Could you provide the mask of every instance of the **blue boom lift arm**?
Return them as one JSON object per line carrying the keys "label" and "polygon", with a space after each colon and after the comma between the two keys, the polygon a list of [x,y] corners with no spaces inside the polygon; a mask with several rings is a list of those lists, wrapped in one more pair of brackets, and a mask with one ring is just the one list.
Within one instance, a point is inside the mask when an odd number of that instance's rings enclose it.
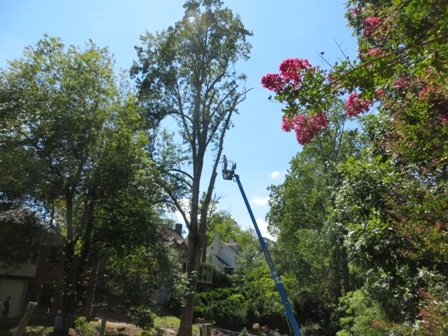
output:
{"label": "blue boom lift arm", "polygon": [[232,162],[228,162],[226,157],[223,155],[223,166],[222,173],[223,179],[236,181],[241,193],[256,232],[260,243],[261,248],[263,252],[270,269],[272,275],[275,282],[283,303],[289,324],[293,331],[295,336],[302,336],[299,325],[294,315],[285,291],[279,275],[278,274],[271,258],[268,248],[264,239],[260,231],[245,193],[240,180],[239,175],[235,174],[236,164]]}

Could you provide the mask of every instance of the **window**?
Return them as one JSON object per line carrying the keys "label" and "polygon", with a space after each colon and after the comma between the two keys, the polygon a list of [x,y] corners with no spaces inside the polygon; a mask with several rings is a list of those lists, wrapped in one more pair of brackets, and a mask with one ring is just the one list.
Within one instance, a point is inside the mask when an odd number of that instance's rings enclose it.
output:
{"label": "window", "polygon": [[210,283],[212,282],[212,268],[210,267],[205,267],[201,266],[199,270],[199,273],[198,278],[199,282],[203,282]]}

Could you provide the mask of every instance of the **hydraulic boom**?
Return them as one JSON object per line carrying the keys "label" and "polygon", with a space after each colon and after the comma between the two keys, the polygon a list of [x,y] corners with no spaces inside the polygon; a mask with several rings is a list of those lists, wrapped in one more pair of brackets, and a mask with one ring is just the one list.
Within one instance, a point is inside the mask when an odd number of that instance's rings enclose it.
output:
{"label": "hydraulic boom", "polygon": [[228,162],[226,157],[223,155],[223,168],[222,172],[224,180],[233,180],[237,182],[239,188],[248,211],[254,227],[256,232],[263,252],[270,269],[272,275],[275,282],[283,303],[289,324],[293,331],[295,336],[302,336],[299,325],[294,315],[282,283],[280,277],[277,272],[270,255],[268,248],[264,239],[261,233],[257,224],[249,203],[239,178],[239,175],[235,174],[236,164],[231,162]]}

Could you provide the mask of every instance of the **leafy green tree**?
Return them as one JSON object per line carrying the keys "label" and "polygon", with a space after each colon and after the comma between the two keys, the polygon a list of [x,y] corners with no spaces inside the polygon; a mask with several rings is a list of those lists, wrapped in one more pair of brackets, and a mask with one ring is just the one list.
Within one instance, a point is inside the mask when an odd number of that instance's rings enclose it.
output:
{"label": "leafy green tree", "polygon": [[[234,65],[241,59],[246,60],[249,54],[250,46],[245,38],[250,34],[245,28],[238,16],[234,16],[231,10],[223,7],[221,2],[216,0],[189,0],[184,4],[185,14],[180,21],[166,30],[155,34],[149,33],[142,37],[143,46],[137,48],[138,61],[131,71],[137,80],[141,101],[150,121],[157,126],[164,120],[178,125],[178,133],[169,143],[165,141],[164,147],[156,147],[153,153],[159,175],[158,181],[163,187],[166,194],[165,203],[180,212],[188,230],[188,276],[190,283],[185,306],[182,311],[179,335],[192,335],[193,308],[197,279],[196,275],[201,262],[201,251],[207,238],[206,234],[217,171],[227,130],[232,126],[231,120],[239,103],[244,100],[247,90],[239,85],[245,76],[235,74]],[[207,177],[205,167],[210,167],[207,162],[211,162],[211,172]],[[201,183],[205,185],[205,192],[201,187]]]}
{"label": "leafy green tree", "polygon": [[39,251],[39,247],[44,246],[46,241],[50,241],[55,238],[49,235],[42,222],[39,218],[37,214],[26,208],[19,206],[14,206],[6,204],[1,204],[0,217],[0,267],[4,268],[11,267],[15,267],[22,263],[28,262],[33,255]]}
{"label": "leafy green tree", "polygon": [[338,336],[361,335],[379,336],[384,335],[384,331],[380,327],[385,315],[378,303],[378,301],[372,298],[369,294],[362,290],[357,290],[344,297],[341,308],[345,310],[345,316],[341,320],[343,330],[337,333]]}
{"label": "leafy green tree", "polygon": [[278,269],[282,272],[292,273],[300,284],[301,290],[297,293],[289,293],[290,298],[295,298],[298,316],[305,323],[322,324],[321,327],[331,333],[331,329],[337,328],[336,322],[324,319],[333,316],[327,312],[336,306],[340,297],[355,287],[348,270],[347,254],[343,243],[344,229],[333,224],[331,220],[331,210],[335,205],[336,193],[342,182],[337,166],[353,156],[359,156],[362,145],[362,139],[356,129],[346,129],[347,119],[344,115],[342,102],[336,100],[329,113],[329,125],[306,145],[291,162],[291,166],[283,184],[270,187],[270,202],[271,208],[268,214],[268,220],[272,229],[279,234],[273,253]]}
{"label": "leafy green tree", "polygon": [[170,304],[179,305],[184,297],[180,297],[178,293],[183,284],[183,276],[178,254],[172,249],[166,247],[161,236],[161,239],[153,242],[149,245],[143,245],[135,246],[133,250],[123,255],[112,249],[107,251],[103,251],[101,256],[103,260],[100,264],[101,270],[99,271],[100,277],[96,285],[97,289],[95,294],[98,301],[126,308],[129,307],[144,307],[152,309],[153,295],[154,290],[162,284],[166,288],[170,295]]}
{"label": "leafy green tree", "polygon": [[144,148],[147,144],[144,129],[145,125],[139,113],[135,98],[127,87],[117,85],[118,80],[114,74],[112,57],[107,49],[98,48],[91,40],[83,51],[73,46],[66,48],[60,39],[46,36],[33,47],[26,47],[23,59],[10,61],[8,69],[2,71],[0,77],[0,101],[1,119],[0,148],[2,160],[0,164],[1,175],[10,177],[0,181],[1,196],[3,200],[24,204],[32,209],[38,209],[40,216],[50,230],[59,234],[63,242],[64,252],[64,308],[70,313],[74,313],[78,305],[88,295],[83,284],[84,278],[96,263],[96,257],[100,247],[113,245],[124,252],[128,246],[141,244],[151,237],[151,216],[155,216],[149,202],[151,193],[144,187],[149,179],[142,171],[146,164]]}
{"label": "leafy green tree", "polygon": [[[285,309],[281,299],[276,285],[271,272],[264,258],[264,254],[260,254],[260,266],[246,272],[242,286],[243,295],[246,299],[247,313],[248,323],[258,323],[267,326],[271,329],[286,332],[288,331],[288,322],[285,313]],[[287,292],[296,292],[298,283],[292,274],[281,274],[281,280]]]}
{"label": "leafy green tree", "polygon": [[209,244],[213,241],[215,233],[219,233],[221,240],[226,242],[235,241],[238,245],[238,249],[241,251],[245,250],[247,247],[254,244],[257,245],[259,244],[252,229],[245,230],[240,227],[236,221],[232,218],[231,214],[226,211],[219,211],[211,215],[210,222],[207,233],[207,244]]}
{"label": "leafy green tree", "polygon": [[[438,295],[443,300],[446,296],[442,289],[446,276],[437,261],[437,253],[432,244],[425,246],[431,238],[431,234],[423,234],[419,244],[415,243],[417,239],[413,238],[414,230],[420,230],[418,224],[430,232],[430,227],[422,221],[414,221],[414,229],[403,227],[409,217],[417,218],[419,207],[427,207],[425,198],[421,192],[420,181],[410,178],[405,172],[397,172],[389,160],[384,160],[381,156],[363,160],[348,160],[342,167],[345,183],[339,190],[334,220],[339,223],[344,223],[348,231],[345,241],[353,274],[363,279],[365,287],[371,300],[377,300],[376,305],[382,309],[384,321],[376,320],[383,330],[395,330],[396,325],[413,324],[416,317],[418,322],[422,298],[419,292],[428,290]],[[417,206],[413,198],[418,196],[421,204]],[[407,214],[403,213],[403,204],[407,210]],[[432,312],[428,312],[428,316],[436,317]],[[437,305],[432,303],[428,305],[433,308]],[[362,310],[355,311],[362,316]],[[431,301],[437,299],[431,296]],[[438,314],[443,312],[438,309]]]}
{"label": "leafy green tree", "polygon": [[248,274],[254,270],[265,265],[266,261],[262,252],[259,245],[250,245],[241,252],[238,257],[238,261],[235,268],[234,273],[237,286],[241,286],[244,284],[247,273]]}
{"label": "leafy green tree", "polygon": [[[362,274],[375,279],[364,285],[385,308],[398,293],[405,294],[403,302],[397,300],[386,313],[385,320],[390,332],[398,331],[396,325],[390,326],[389,321],[410,325],[413,333],[434,335],[432,324],[437,322],[436,313],[419,314],[422,300],[419,288],[427,289],[434,304],[426,307],[434,307],[447,298],[440,289],[447,276],[446,262],[442,258],[446,254],[447,220],[447,137],[448,133],[446,112],[447,96],[446,68],[448,54],[446,40],[448,27],[445,23],[448,16],[447,8],[441,1],[362,1],[352,0],[347,2],[347,17],[358,41],[359,56],[354,60],[346,59],[327,70],[314,67],[305,59],[289,59],[282,62],[279,74],[268,74],[263,79],[263,85],[276,93],[276,99],[284,103],[284,130],[295,130],[299,143],[306,144],[326,126],[326,115],[329,104],[335,96],[347,95],[346,114],[354,119],[374,108],[376,112],[367,118],[367,127],[373,146],[360,162],[352,162],[344,168],[344,186],[341,191],[344,201],[338,202],[337,212],[345,221],[339,223],[348,229],[348,241],[354,268],[362,269]],[[406,306],[397,314],[404,301]],[[437,314],[446,314],[440,309]]]}
{"label": "leafy green tree", "polygon": [[237,222],[231,217],[230,213],[223,211],[220,211],[213,213],[210,219],[210,223],[208,228],[207,237],[207,244],[209,244],[213,241],[215,233],[218,233],[223,241],[235,240],[236,237],[241,230],[239,227]]}

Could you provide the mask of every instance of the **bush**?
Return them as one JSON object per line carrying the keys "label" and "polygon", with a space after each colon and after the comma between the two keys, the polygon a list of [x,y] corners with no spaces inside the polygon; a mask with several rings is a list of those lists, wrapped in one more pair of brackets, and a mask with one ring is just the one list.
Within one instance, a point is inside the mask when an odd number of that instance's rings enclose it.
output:
{"label": "bush", "polygon": [[233,329],[236,327],[242,327],[245,325],[246,317],[246,311],[245,298],[234,289],[230,288],[224,288],[197,294],[196,298],[195,307],[195,317],[202,317],[213,322],[217,327]]}
{"label": "bush", "polygon": [[133,310],[132,309],[131,316],[134,324],[139,327],[146,330],[149,329],[154,328],[154,315],[150,309],[146,307],[140,306]]}
{"label": "bush", "polygon": [[84,316],[79,316],[81,317],[77,317],[75,321],[75,327],[78,333],[83,336],[96,336],[96,332],[95,330],[90,324]]}

